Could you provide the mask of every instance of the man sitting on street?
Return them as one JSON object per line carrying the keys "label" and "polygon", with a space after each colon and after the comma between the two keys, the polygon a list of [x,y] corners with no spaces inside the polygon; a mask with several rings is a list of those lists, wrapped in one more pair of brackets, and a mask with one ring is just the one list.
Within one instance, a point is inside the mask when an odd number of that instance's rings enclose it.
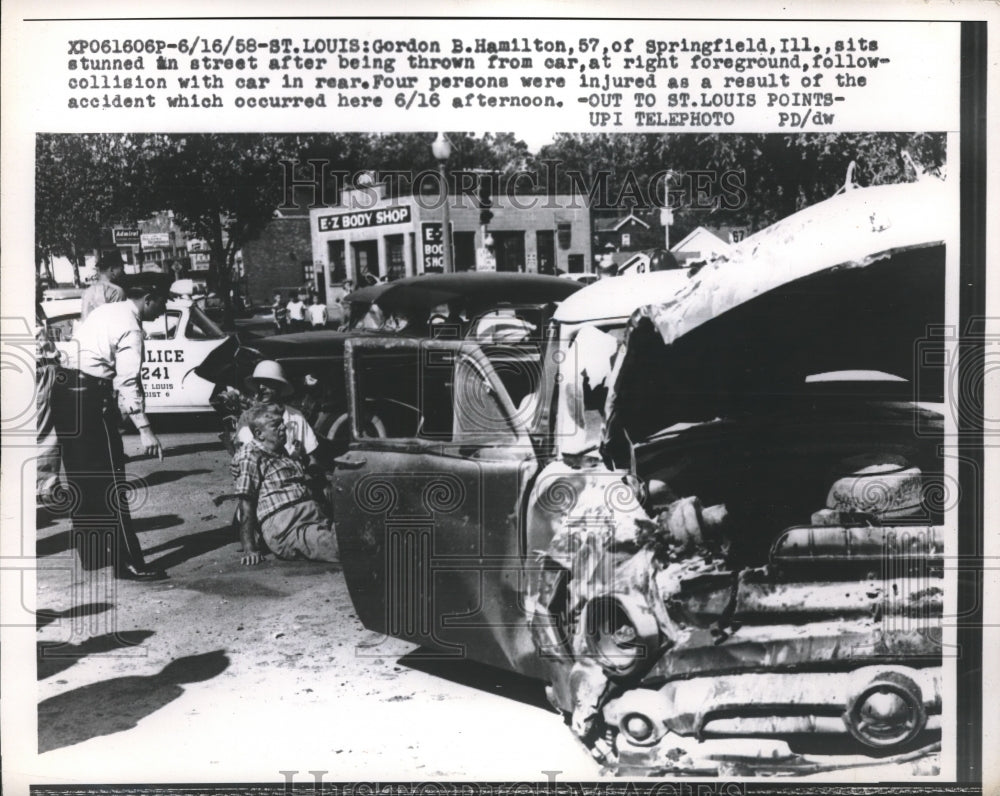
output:
{"label": "man sitting on street", "polygon": [[326,518],[316,501],[312,499],[304,470],[300,462],[288,455],[285,446],[286,436],[281,407],[271,404],[258,404],[247,411],[249,427],[254,439],[241,448],[234,457],[231,467],[241,516],[242,565],[256,565],[262,560],[266,548],[282,559],[305,559],[339,563],[339,555],[333,523]]}

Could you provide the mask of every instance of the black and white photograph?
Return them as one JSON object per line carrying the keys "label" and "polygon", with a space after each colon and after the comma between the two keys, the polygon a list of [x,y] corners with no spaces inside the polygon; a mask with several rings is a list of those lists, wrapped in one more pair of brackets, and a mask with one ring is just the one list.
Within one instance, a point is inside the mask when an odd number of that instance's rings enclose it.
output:
{"label": "black and white photograph", "polygon": [[[696,794],[855,787],[862,793],[987,793],[988,742],[992,594],[987,411],[992,333],[986,289],[985,22],[937,23],[969,67],[952,88],[927,80],[924,109],[911,107],[920,90],[894,74],[908,110],[868,128],[846,119],[889,90],[877,72],[920,60],[894,40],[811,21],[804,37],[730,20],[719,38],[687,36],[681,22],[629,21],[640,40],[589,23],[596,36],[557,36],[558,23],[504,18],[477,39],[457,19],[391,39],[348,19],[337,37],[296,18],[300,38],[175,38],[178,23],[195,33],[206,21],[172,18],[162,31],[114,6],[104,36],[67,37],[63,19],[36,25],[21,3],[18,24],[62,43],[57,74],[31,80],[63,87],[4,136],[4,184],[23,177],[31,187],[4,198],[4,283],[3,741],[9,793],[361,793],[393,788],[557,793],[620,786]],[[914,47],[939,35],[931,22],[911,29]],[[12,141],[28,158],[7,169]],[[151,35],[116,39],[115,26]]]}

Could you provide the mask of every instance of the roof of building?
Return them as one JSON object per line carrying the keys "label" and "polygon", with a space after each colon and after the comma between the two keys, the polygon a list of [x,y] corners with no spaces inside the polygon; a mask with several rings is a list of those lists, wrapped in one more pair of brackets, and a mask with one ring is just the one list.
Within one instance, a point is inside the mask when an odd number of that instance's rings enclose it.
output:
{"label": "roof of building", "polygon": [[603,217],[595,218],[594,223],[594,228],[595,232],[600,232],[617,231],[630,222],[634,222],[639,224],[649,230],[650,224],[637,216],[633,212],[627,215],[622,217]]}

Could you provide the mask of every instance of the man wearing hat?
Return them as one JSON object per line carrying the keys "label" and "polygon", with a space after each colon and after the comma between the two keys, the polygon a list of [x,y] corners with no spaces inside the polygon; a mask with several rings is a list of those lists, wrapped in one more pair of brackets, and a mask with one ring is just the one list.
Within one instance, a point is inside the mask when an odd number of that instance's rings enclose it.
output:
{"label": "man wearing hat", "polygon": [[[257,365],[248,382],[255,395],[256,404],[277,404],[282,407],[286,436],[285,446],[289,455],[302,460],[310,460],[319,445],[311,425],[299,410],[285,403],[294,393],[294,389],[287,379],[280,364],[272,360],[262,360]],[[247,412],[238,421],[237,442],[242,445],[251,442],[254,437],[246,419]]]}
{"label": "man wearing hat", "polygon": [[115,250],[102,255],[97,264],[97,280],[84,291],[81,301],[81,321],[84,321],[95,308],[103,304],[126,301],[126,293],[120,283],[124,274],[124,264],[119,250]]}

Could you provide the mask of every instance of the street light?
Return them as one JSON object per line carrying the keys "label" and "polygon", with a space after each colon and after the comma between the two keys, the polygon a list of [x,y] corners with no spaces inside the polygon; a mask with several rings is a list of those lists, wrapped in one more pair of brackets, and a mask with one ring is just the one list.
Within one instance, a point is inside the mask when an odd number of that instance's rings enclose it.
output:
{"label": "street light", "polygon": [[450,230],[450,217],[449,198],[446,173],[446,163],[451,154],[451,143],[443,133],[439,132],[431,146],[433,155],[438,162],[444,202],[442,230],[443,252],[443,271],[448,274],[453,272],[452,244]]}

